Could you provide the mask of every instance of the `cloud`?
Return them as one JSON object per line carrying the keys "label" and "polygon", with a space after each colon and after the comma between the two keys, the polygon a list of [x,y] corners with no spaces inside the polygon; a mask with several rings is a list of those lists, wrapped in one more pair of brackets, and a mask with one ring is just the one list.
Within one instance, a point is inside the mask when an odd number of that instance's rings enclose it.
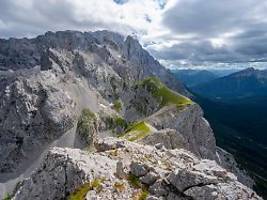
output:
{"label": "cloud", "polygon": [[151,21],[155,22],[158,13],[157,10],[160,10],[160,5],[157,1],[151,0],[142,1],[136,0],[131,0],[127,1],[123,0],[117,0],[116,2],[112,0],[49,0],[45,1],[39,0],[16,0],[12,1],[8,0],[0,0],[0,19],[1,23],[0,30],[1,37],[5,37],[16,36],[16,37],[40,34],[49,30],[56,31],[54,30],[70,29],[87,30],[106,29],[115,30],[122,33],[127,34],[134,32],[141,35],[146,32],[149,27],[151,27]]}
{"label": "cloud", "polygon": [[223,0],[208,0],[204,1],[200,0],[177,0],[164,13],[162,17],[162,23],[164,27],[170,31],[167,37],[169,42],[173,41],[171,46],[166,42],[162,42],[154,43],[148,47],[152,53],[162,61],[166,65],[170,67],[177,66],[185,67],[186,66],[197,67],[202,66],[206,67],[210,66],[227,67],[230,65],[237,67],[246,67],[246,65],[253,65],[256,67],[267,67],[266,61],[267,55],[267,36],[266,32],[267,28],[267,2],[263,0]]}
{"label": "cloud", "polygon": [[236,1],[228,0],[205,0],[205,3],[201,0],[179,0],[174,6],[167,11],[163,19],[165,25],[169,28],[175,32],[180,33],[193,33],[199,35],[211,36],[215,36],[223,32],[228,31],[233,31],[249,24],[254,16],[253,15],[254,11],[262,0],[234,0]]}
{"label": "cloud", "polygon": [[107,29],[125,34],[135,34],[146,48],[167,67],[198,67],[202,66],[206,67],[211,66],[221,67],[254,65],[258,67],[264,66],[267,59],[267,2],[263,0],[188,0],[98,0],[49,0],[45,1],[39,0],[0,0],[0,38],[17,37],[32,37],[47,31],[68,30],[72,29],[84,31],[103,29]]}

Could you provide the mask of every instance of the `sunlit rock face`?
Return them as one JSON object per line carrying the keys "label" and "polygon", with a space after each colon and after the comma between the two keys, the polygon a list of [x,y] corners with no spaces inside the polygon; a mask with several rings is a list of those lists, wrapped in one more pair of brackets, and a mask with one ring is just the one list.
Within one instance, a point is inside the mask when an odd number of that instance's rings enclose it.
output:
{"label": "sunlit rock face", "polygon": [[[97,109],[98,105],[94,102],[97,98],[97,93],[107,99],[112,101],[119,97],[134,82],[147,76],[156,75],[166,78],[166,76],[171,77],[170,73],[164,68],[145,51],[137,41],[130,37],[124,38],[118,34],[106,31],[90,32],[84,33],[73,31],[65,31],[53,33],[48,31],[46,34],[33,39],[13,39],[0,41],[1,75],[1,105],[0,109],[1,115],[1,150],[2,160],[0,166],[1,172],[12,172],[15,168],[19,167],[21,161],[28,157],[27,153],[32,151],[33,146],[40,152],[42,148],[61,136],[68,130],[74,127],[74,122],[79,114],[80,108],[86,106],[92,102],[91,109]],[[182,85],[177,82],[173,81],[173,86],[186,93]]]}
{"label": "sunlit rock face", "polygon": [[82,195],[88,199],[128,199],[144,196],[148,199],[197,199],[201,200],[230,199],[261,199],[252,190],[238,182],[236,177],[218,165],[215,161],[199,159],[191,153],[183,149],[168,150],[164,147],[158,148],[146,145],[141,145],[136,143],[114,138],[107,138],[96,142],[97,152],[89,154],[88,152],[76,149],[62,148],[54,148],[50,150],[44,159],[40,167],[33,173],[29,179],[23,181],[19,186],[14,196],[14,199],[46,199],[50,200],[57,199],[63,199],[77,195]]}

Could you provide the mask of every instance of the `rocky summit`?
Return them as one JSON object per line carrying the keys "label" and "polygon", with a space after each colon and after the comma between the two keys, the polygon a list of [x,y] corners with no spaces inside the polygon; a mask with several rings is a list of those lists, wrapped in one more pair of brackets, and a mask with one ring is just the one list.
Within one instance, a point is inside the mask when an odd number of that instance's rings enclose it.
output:
{"label": "rocky summit", "polygon": [[222,199],[260,199],[252,190],[238,182],[235,175],[226,171],[214,161],[204,159],[200,159],[188,151],[181,149],[167,150],[164,146],[160,145],[150,146],[127,141],[113,137],[100,140],[95,143],[96,147],[96,152],[92,153],[76,149],[62,148],[54,147],[48,152],[41,165],[31,176],[20,183],[13,199],[25,200],[30,199],[72,199],[148,199],[152,200],[163,199],[173,200],[178,199],[201,199],[205,200]]}
{"label": "rocky summit", "polygon": [[213,132],[200,107],[190,99],[191,95],[175,77],[147,52],[137,40],[130,36],[126,37],[107,31],[86,32],[70,31],[50,32],[32,39],[16,39],[0,40],[0,178],[0,199],[35,200],[48,200],[67,199],[71,200],[116,199],[154,200],[161,199],[173,200],[194,199],[207,200],[262,199],[251,189],[254,183],[245,171],[239,169],[232,155],[217,147]]}

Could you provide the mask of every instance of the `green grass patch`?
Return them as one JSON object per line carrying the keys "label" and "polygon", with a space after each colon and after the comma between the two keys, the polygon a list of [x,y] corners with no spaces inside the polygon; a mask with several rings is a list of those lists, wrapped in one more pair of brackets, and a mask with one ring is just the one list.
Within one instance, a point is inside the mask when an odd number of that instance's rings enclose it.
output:
{"label": "green grass patch", "polygon": [[86,183],[77,188],[73,193],[68,196],[67,200],[85,200],[86,196],[86,195],[90,190],[94,190],[98,192],[100,192],[102,189],[102,182],[105,180],[101,179],[95,179],[88,183]]}
{"label": "green grass patch", "polygon": [[112,130],[112,132],[117,134],[117,136],[121,134],[128,128],[128,124],[126,120],[123,118],[119,116],[109,116],[104,119],[104,120],[107,125],[107,128]]}
{"label": "green grass patch", "polygon": [[103,179],[95,179],[91,182],[90,186],[90,190],[94,190],[98,192],[100,192],[102,189],[102,182],[105,180]]}
{"label": "green grass patch", "polygon": [[119,100],[115,100],[113,103],[113,109],[117,111],[117,112],[121,112],[122,108],[122,104],[121,100],[117,99]]}
{"label": "green grass patch", "polygon": [[128,125],[128,124],[125,119],[119,116],[115,116],[113,117],[109,117],[107,120],[108,125],[110,129],[114,129],[115,128],[120,127],[124,129],[127,129]]}
{"label": "green grass patch", "polygon": [[83,109],[80,117],[79,118],[77,126],[77,129],[80,135],[86,137],[90,131],[91,127],[93,126],[96,121],[96,115],[89,109]]}
{"label": "green grass patch", "polygon": [[138,195],[137,199],[140,200],[146,200],[149,194],[148,190],[146,190],[148,189],[143,187],[139,194]]}
{"label": "green grass patch", "polygon": [[10,194],[6,193],[8,194],[5,194],[3,200],[11,200],[12,199]]}
{"label": "green grass patch", "polygon": [[90,183],[86,183],[82,185],[78,188],[71,194],[69,196],[67,199],[68,200],[85,200],[86,196],[86,195],[90,190]]}
{"label": "green grass patch", "polygon": [[131,186],[137,189],[142,187],[142,183],[140,181],[138,177],[130,173],[127,178],[128,181]]}
{"label": "green grass patch", "polygon": [[179,107],[189,105],[193,103],[190,99],[170,89],[159,80],[158,78],[154,77],[149,77],[141,81],[140,85],[148,90],[159,102],[162,107],[165,106],[173,104],[178,106]]}
{"label": "green grass patch", "polygon": [[116,117],[114,120],[114,123],[116,127],[118,126],[123,128],[126,129],[127,129],[128,125],[128,124],[124,118],[120,117]]}
{"label": "green grass patch", "polygon": [[147,136],[151,133],[151,129],[147,123],[143,121],[135,123],[128,128],[125,132],[122,137],[130,141],[134,141],[139,140]]}
{"label": "green grass patch", "polygon": [[149,194],[147,186],[143,185],[140,180],[139,177],[136,176],[130,173],[127,178],[128,181],[131,186],[132,187],[138,189],[140,189],[140,191],[136,194],[135,195],[133,198],[135,200],[146,200]]}

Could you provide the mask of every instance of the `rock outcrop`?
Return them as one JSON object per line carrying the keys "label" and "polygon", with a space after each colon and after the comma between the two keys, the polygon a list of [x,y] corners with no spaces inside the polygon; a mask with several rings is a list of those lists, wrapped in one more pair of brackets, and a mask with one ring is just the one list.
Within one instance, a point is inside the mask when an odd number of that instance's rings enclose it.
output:
{"label": "rock outcrop", "polygon": [[216,151],[218,159],[217,160],[218,164],[225,168],[229,171],[235,174],[240,182],[251,188],[253,187],[255,183],[254,181],[248,174],[244,169],[242,171],[239,167],[237,163],[234,158],[234,156],[223,149],[219,148],[221,147],[216,147]]}
{"label": "rock outcrop", "polygon": [[82,109],[87,107],[96,112],[99,108],[99,103],[94,103],[103,97],[111,102],[128,93],[126,88],[130,88],[134,82],[148,76],[155,75],[160,77],[182,93],[187,93],[184,87],[175,80],[170,73],[142,48],[138,41],[130,37],[126,39],[120,35],[106,31],[92,32],[61,31],[56,33],[50,32],[33,39],[18,39],[0,40],[0,67],[2,71],[0,78],[1,83],[0,92],[1,97],[0,114],[0,139],[0,157],[0,172],[5,173],[18,169],[28,157],[34,157],[27,152],[36,152],[37,156],[44,150],[38,146],[45,147],[61,136],[76,125],[79,116]]}
{"label": "rock outcrop", "polygon": [[182,134],[181,134],[174,129],[170,129],[169,128],[165,129],[159,130],[149,135],[141,140],[140,143],[141,143],[153,146],[157,145],[161,145],[168,149],[189,149],[189,145],[186,141]]}
{"label": "rock outcrop", "polygon": [[202,158],[215,159],[216,155],[216,143],[213,134],[212,130],[209,125],[207,121],[203,117],[203,113],[201,109],[197,104],[192,104],[194,105],[187,106],[178,110],[176,106],[170,106],[164,107],[157,112],[148,117],[146,120],[149,123],[159,130],[162,129],[170,128],[175,130],[182,135],[184,139],[187,144],[185,148],[188,146],[188,150],[192,152]]}
{"label": "rock outcrop", "polygon": [[126,83],[144,79],[149,76],[158,76],[170,87],[184,94],[189,94],[182,84],[174,78],[169,71],[162,66],[146,51],[142,47],[137,40],[129,36],[125,39],[121,35],[107,31],[87,32],[84,33],[76,31],[60,31],[55,33],[50,32],[32,39],[18,39],[0,40],[0,69],[4,71],[11,70],[26,69],[30,69],[40,65],[42,70],[52,70],[64,73],[70,71],[74,71],[79,74],[87,77],[88,81],[102,93],[106,97],[120,91],[126,81]]}
{"label": "rock outcrop", "polygon": [[215,161],[207,160],[201,160],[189,152],[181,149],[170,150],[134,143],[114,138],[107,138],[97,142],[96,145],[98,151],[90,154],[87,152],[76,149],[60,148],[54,148],[50,150],[39,168],[27,179],[20,183],[12,199],[25,200],[31,199],[40,200],[45,199],[49,200],[58,199],[63,199],[77,195],[86,197],[84,199],[122,199],[187,199],[210,200],[221,199],[261,199],[252,190],[238,182],[236,177],[215,163]]}
{"label": "rock outcrop", "polygon": [[[1,173],[11,172],[20,165],[21,165],[24,160],[29,158],[27,154],[33,150],[40,153],[44,147],[62,135],[68,130],[74,126],[75,114],[75,105],[73,99],[64,91],[62,91],[60,80],[53,74],[49,72],[43,72],[39,73],[22,76],[16,76],[14,80],[2,87],[0,93],[1,97],[0,106],[0,145],[0,169]],[[30,157],[34,157],[31,153]]]}

